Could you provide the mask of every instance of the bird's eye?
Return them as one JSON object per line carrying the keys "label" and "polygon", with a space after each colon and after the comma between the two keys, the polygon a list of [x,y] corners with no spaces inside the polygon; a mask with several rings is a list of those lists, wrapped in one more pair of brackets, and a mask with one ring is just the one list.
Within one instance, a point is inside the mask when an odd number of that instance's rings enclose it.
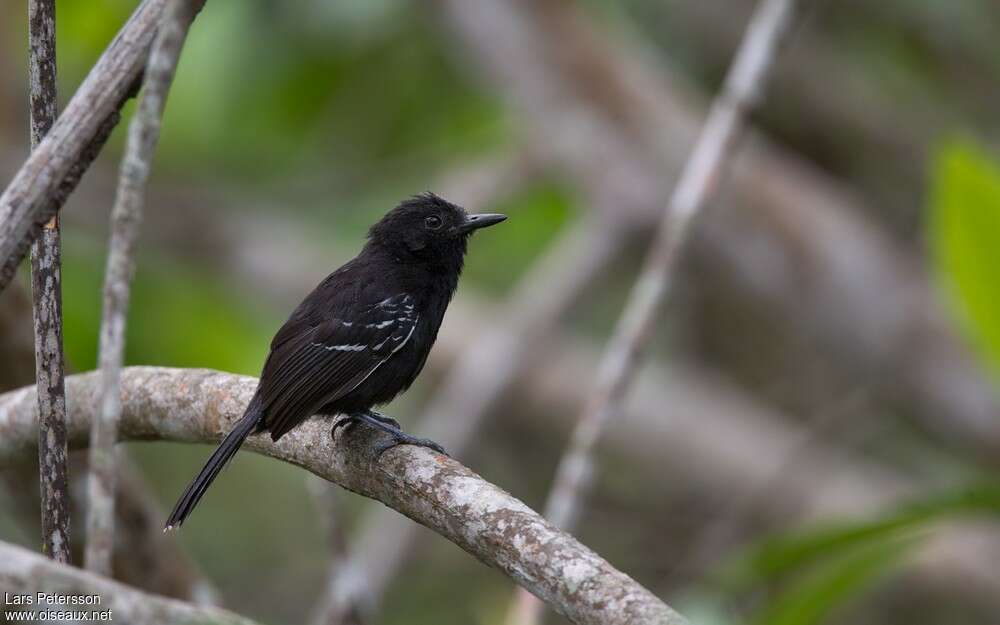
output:
{"label": "bird's eye", "polygon": [[436,230],[440,228],[442,224],[442,221],[440,217],[435,215],[431,215],[433,216],[428,216],[425,220],[425,225],[427,229],[432,230]]}

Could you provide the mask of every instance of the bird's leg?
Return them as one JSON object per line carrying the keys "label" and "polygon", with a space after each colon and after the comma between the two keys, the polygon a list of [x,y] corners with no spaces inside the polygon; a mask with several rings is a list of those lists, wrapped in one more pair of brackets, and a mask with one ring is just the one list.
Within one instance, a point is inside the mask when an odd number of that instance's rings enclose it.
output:
{"label": "bird's leg", "polygon": [[[442,454],[448,455],[441,445],[431,440],[417,437],[407,434],[401,430],[397,422],[390,418],[373,411],[352,413],[343,420],[349,420],[353,423],[362,422],[366,423],[389,434],[391,438],[386,442],[382,443],[376,451],[379,457],[386,451],[398,445],[407,444],[429,448]],[[341,423],[335,424],[335,428]]]}
{"label": "bird's leg", "polygon": [[367,415],[374,419],[383,423],[391,426],[397,430],[401,430],[401,426],[398,421],[374,410],[370,410],[366,411]]}

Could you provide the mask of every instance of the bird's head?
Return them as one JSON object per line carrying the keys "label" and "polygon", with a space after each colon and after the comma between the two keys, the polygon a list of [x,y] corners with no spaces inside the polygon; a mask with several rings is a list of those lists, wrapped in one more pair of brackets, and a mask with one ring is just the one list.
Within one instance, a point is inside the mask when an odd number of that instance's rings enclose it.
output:
{"label": "bird's head", "polygon": [[469,214],[461,207],[451,203],[432,193],[428,192],[409,198],[390,211],[369,230],[369,246],[375,246],[392,252],[397,257],[430,262],[461,260],[466,250],[467,240],[476,230],[502,222],[507,217],[500,214]]}

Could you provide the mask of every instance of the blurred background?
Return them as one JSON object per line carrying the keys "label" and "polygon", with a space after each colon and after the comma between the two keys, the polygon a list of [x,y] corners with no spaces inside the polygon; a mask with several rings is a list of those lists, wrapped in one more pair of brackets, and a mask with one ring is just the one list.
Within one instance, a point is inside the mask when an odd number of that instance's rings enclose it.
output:
{"label": "blurred background", "polygon": [[[585,504],[576,536],[698,624],[1000,624],[1000,386],[1000,8],[993,0],[809,2],[724,181],[698,224],[642,373],[599,448],[595,491]],[[475,427],[468,444],[448,449],[461,461],[539,510],[600,354],[640,265],[650,234],[755,4],[749,0],[440,0],[416,3],[397,0],[209,2],[193,26],[170,97],[149,191],[128,329],[127,364],[213,368],[257,376],[271,335],[310,288],[361,247],[367,226],[407,195],[430,189],[475,211],[506,212],[509,222],[474,237],[461,286],[427,368],[413,390],[386,410],[414,432],[428,411],[446,428]],[[334,512],[349,547],[393,541],[406,522],[371,533],[381,505],[316,485],[299,469],[244,452],[177,536],[185,572],[210,578],[224,605],[267,623],[308,623],[330,577]],[[374,601],[372,623],[502,624],[513,591],[510,582],[427,529],[417,534]],[[95,368],[107,221],[125,132],[123,123],[63,211],[65,350],[72,371]],[[27,153],[26,27],[23,2],[0,3],[0,179],[9,180]],[[59,100],[65,102],[131,11],[134,1],[58,2]],[[0,383],[5,391],[34,381],[27,271],[0,298]],[[168,507],[209,453],[209,447],[159,443],[125,445],[157,506]],[[5,474],[0,539],[36,547],[35,468]],[[183,597],[188,591],[154,581],[155,558],[129,581]],[[491,390],[483,378],[509,368],[511,383]],[[467,349],[478,349],[480,371],[459,360]],[[458,378],[466,396],[443,393]],[[71,534],[80,548],[82,520],[76,519]],[[462,421],[478,400],[482,418]]]}

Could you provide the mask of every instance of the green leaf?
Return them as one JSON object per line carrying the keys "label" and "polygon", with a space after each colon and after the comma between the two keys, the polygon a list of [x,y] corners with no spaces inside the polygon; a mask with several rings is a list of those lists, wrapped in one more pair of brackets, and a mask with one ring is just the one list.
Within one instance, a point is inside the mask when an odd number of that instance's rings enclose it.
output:
{"label": "green leaf", "polygon": [[841,552],[873,543],[896,540],[899,536],[924,530],[931,524],[945,517],[977,514],[1000,515],[1000,483],[987,479],[907,503],[876,519],[836,523],[801,532],[770,537],[751,548],[724,574],[725,581],[734,589],[744,588],[765,580],[779,580],[829,557],[835,557]]}
{"label": "green leaf", "polygon": [[929,238],[935,270],[951,302],[963,329],[994,372],[1000,374],[1000,256],[1000,168],[987,154],[973,144],[966,142],[952,142],[939,151],[934,164],[929,226]]}
{"label": "green leaf", "polygon": [[891,539],[861,546],[829,560],[797,577],[753,622],[761,625],[813,625],[821,622],[836,609],[867,590],[895,567],[918,541],[913,537],[899,536]]}
{"label": "green leaf", "polygon": [[876,519],[832,524],[802,532],[771,537],[752,547],[723,572],[721,583],[729,595],[746,594],[753,596],[763,590],[768,591],[767,599],[752,622],[758,625],[808,625],[819,623],[837,608],[861,595],[893,568],[942,519],[975,515],[1000,515],[1000,482],[988,478],[906,503]]}

